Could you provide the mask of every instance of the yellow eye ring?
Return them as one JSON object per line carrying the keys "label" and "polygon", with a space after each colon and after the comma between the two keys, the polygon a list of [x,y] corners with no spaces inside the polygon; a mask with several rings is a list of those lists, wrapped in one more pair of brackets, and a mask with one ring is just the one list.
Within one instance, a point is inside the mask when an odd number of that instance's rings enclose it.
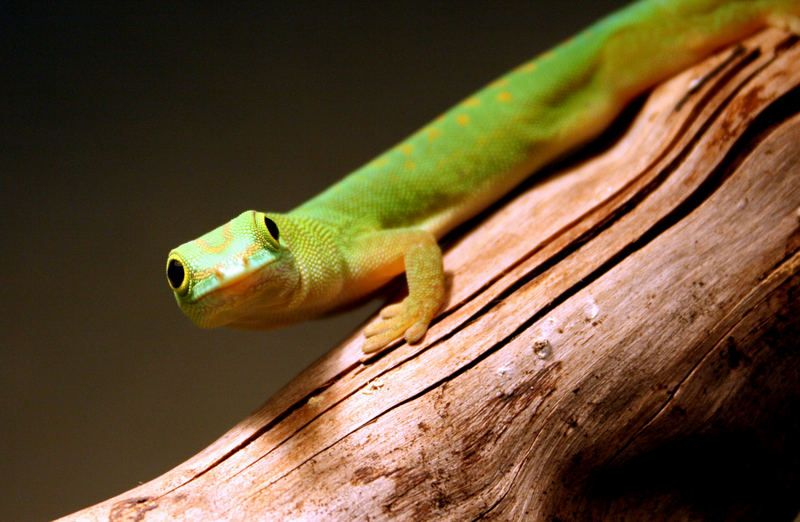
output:
{"label": "yellow eye ring", "polygon": [[263,221],[266,228],[270,235],[274,240],[277,243],[279,239],[279,231],[276,223],[265,215],[264,216]]}
{"label": "yellow eye ring", "polygon": [[280,234],[278,226],[275,222],[264,213],[259,212],[254,217],[257,225],[273,248],[279,248],[280,243],[279,242]]}
{"label": "yellow eye ring", "polygon": [[166,277],[171,288],[179,295],[184,295],[188,293],[190,278],[184,263],[177,254],[171,253],[168,257],[166,268]]}

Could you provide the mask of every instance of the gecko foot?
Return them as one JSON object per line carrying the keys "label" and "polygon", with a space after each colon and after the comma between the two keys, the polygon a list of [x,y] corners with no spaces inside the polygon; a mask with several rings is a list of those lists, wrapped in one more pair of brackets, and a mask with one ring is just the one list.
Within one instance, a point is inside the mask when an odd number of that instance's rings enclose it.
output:
{"label": "gecko foot", "polygon": [[425,334],[429,324],[435,314],[436,310],[429,306],[421,305],[407,296],[401,303],[390,305],[382,309],[380,313],[380,320],[368,326],[365,330],[366,341],[362,347],[363,353],[370,353],[380,350],[401,336],[409,343],[414,343],[420,340]]}

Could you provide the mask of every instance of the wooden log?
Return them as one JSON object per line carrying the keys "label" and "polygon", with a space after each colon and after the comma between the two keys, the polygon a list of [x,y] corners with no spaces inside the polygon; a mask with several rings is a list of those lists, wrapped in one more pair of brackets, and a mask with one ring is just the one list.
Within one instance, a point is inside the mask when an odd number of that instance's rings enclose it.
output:
{"label": "wooden log", "polygon": [[676,518],[790,518],[797,513],[800,484],[800,349],[800,62],[800,43],[784,32],[769,30],[717,55],[658,87],[637,110],[581,159],[545,173],[448,237],[445,264],[450,283],[448,306],[419,345],[400,344],[366,361],[360,355],[361,328],[205,450],[162,476],[118,496],[69,516],[66,520],[257,519],[502,519],[560,520]]}

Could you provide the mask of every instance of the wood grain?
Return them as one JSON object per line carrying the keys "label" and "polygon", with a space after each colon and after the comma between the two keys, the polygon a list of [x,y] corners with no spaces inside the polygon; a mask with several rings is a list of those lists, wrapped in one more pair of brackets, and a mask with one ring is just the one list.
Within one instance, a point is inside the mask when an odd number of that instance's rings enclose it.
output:
{"label": "wood grain", "polygon": [[[374,358],[361,359],[359,330],[204,451],[159,478],[70,516],[66,520],[253,519],[513,519],[550,520],[642,518],[791,518],[800,508],[800,415],[800,304],[800,43],[785,33],[770,29],[665,82],[589,152],[539,176],[447,238],[448,306],[419,345],[400,344]],[[687,96],[698,77],[706,80]]]}

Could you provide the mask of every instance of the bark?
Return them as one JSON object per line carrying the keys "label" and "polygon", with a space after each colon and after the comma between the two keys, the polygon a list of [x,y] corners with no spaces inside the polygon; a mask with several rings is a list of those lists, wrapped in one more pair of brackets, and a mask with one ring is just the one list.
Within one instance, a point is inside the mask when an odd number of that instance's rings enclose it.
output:
{"label": "bark", "polygon": [[800,348],[800,64],[800,44],[785,33],[770,29],[663,83],[582,157],[545,172],[447,238],[445,261],[449,284],[448,306],[419,345],[399,344],[371,359],[361,359],[361,328],[208,448],[163,476],[66,518],[76,520],[236,519],[475,519],[583,520],[620,519],[791,519],[800,508]]}

